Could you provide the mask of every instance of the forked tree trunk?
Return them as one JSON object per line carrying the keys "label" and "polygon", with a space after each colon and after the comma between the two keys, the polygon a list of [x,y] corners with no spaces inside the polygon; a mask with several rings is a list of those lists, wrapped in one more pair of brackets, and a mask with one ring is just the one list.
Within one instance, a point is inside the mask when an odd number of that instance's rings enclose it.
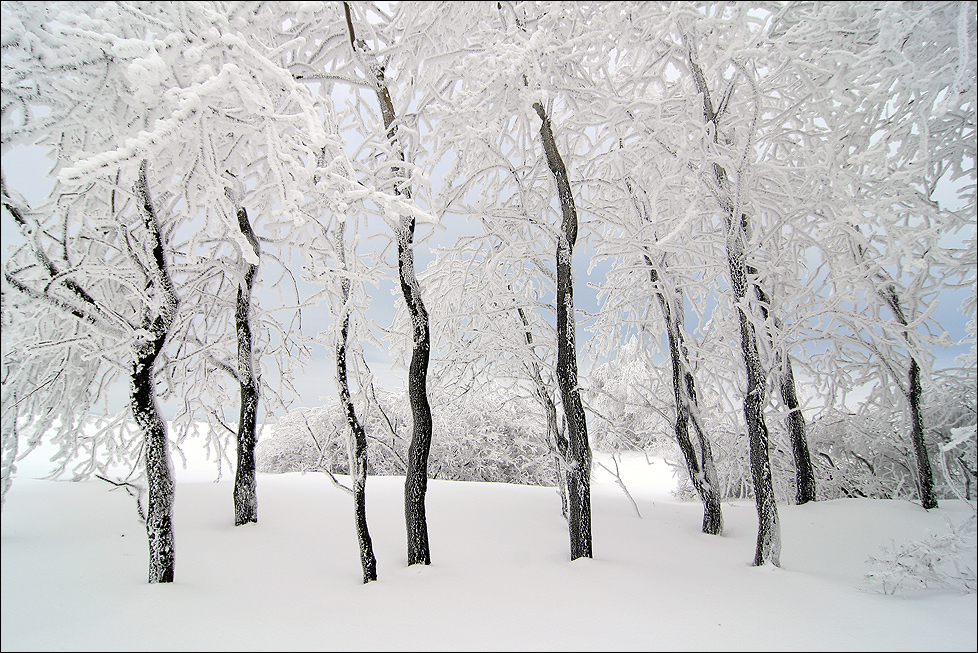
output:
{"label": "forked tree trunk", "polygon": [[[409,370],[408,390],[413,419],[412,439],[409,446],[405,486],[405,519],[407,534],[408,564],[430,564],[430,553],[426,520],[425,501],[427,486],[427,467],[432,435],[432,421],[426,386],[426,379],[430,353],[430,339],[428,315],[422,300],[421,289],[415,274],[413,251],[415,220],[413,216],[402,215],[396,230],[399,278],[402,294],[412,321],[413,349]],[[382,66],[373,66],[374,83],[388,139],[398,158],[404,162],[404,153],[398,142],[394,121],[396,116]],[[365,45],[356,38],[349,3],[343,2],[350,43],[355,53],[367,54]],[[410,190],[403,180],[403,170],[395,165],[393,171],[395,179],[394,192],[410,199]]]}
{"label": "forked tree trunk", "polygon": [[[235,316],[238,350],[237,378],[240,390],[240,406],[237,436],[237,461],[234,486],[235,526],[258,522],[258,511],[255,448],[257,443],[257,414],[260,397],[259,382],[254,368],[253,351],[253,342],[250,317],[252,288],[258,268],[258,264],[247,264],[242,281],[238,286]],[[246,209],[241,207],[236,210],[239,228],[258,256],[260,256],[260,246],[249,221]]]}
{"label": "forked tree trunk", "polygon": [[148,490],[146,525],[149,548],[149,570],[148,579],[150,583],[166,583],[174,581],[175,547],[172,513],[175,490],[172,464],[166,426],[158,410],[154,380],[155,363],[164,346],[178,306],[178,300],[167,269],[162,238],[154,205],[149,192],[147,177],[148,162],[143,159],[134,189],[145,229],[152,240],[150,282],[160,301],[157,313],[144,316],[144,328],[153,337],[141,341],[135,348],[135,355],[130,374],[132,382],[131,407],[134,419],[144,436],[144,458]]}
{"label": "forked tree trunk", "polygon": [[[698,421],[698,412],[694,378],[688,368],[686,345],[684,341],[682,316],[679,312],[682,308],[681,293],[676,293],[679,300],[674,307],[664,291],[660,289],[657,293],[666,323],[672,368],[672,379],[676,409],[675,434],[686,463],[691,480],[704,505],[702,532],[715,535],[722,535],[723,523],[717,476],[710,443]],[[691,422],[696,428],[700,448],[699,457],[688,434]],[[650,259],[646,257],[653,283],[658,282],[658,274]]]}
{"label": "forked tree trunk", "polygon": [[533,107],[541,119],[540,133],[549,167],[555,179],[562,212],[562,223],[558,232],[556,258],[557,286],[556,298],[557,328],[557,359],[556,374],[567,427],[567,486],[569,509],[568,523],[570,539],[571,560],[583,557],[592,557],[590,480],[592,461],[585,415],[578,385],[573,288],[573,249],[576,242],[578,226],[576,210],[565,166],[556,147],[549,117],[541,103],[534,103]]}

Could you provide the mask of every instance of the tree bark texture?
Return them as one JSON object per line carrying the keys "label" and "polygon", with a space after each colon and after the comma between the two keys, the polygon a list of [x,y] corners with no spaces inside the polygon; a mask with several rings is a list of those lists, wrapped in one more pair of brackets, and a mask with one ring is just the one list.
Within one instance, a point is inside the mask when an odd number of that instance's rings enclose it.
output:
{"label": "tree bark texture", "polygon": [[146,525],[149,548],[149,570],[148,579],[150,583],[173,583],[175,564],[175,543],[172,514],[175,490],[173,471],[166,426],[158,410],[154,380],[155,362],[164,345],[178,306],[178,300],[167,269],[162,238],[154,205],[149,192],[147,177],[148,162],[143,159],[134,189],[145,228],[152,241],[149,275],[151,285],[158,295],[160,302],[156,313],[145,313],[142,326],[152,336],[137,343],[130,375],[132,380],[131,407],[134,419],[142,432],[144,440],[144,459],[148,490],[148,500]]}
{"label": "tree bark texture", "polygon": [[781,536],[769,455],[769,435],[763,415],[765,376],[759,357],[756,332],[744,308],[748,285],[745,260],[746,256],[745,247],[746,238],[740,221],[731,220],[728,215],[728,229],[733,232],[728,235],[728,259],[734,303],[737,307],[741,334],[742,352],[746,368],[747,386],[744,402],[744,415],[748,430],[749,446],[749,456],[758,521],[758,534],[753,565],[758,566],[770,563],[780,567]]}
{"label": "tree bark texture", "polygon": [[[678,443],[686,461],[690,478],[704,505],[702,532],[715,535],[722,535],[723,523],[717,476],[710,443],[699,422],[694,378],[689,370],[682,315],[682,294],[677,290],[675,306],[661,287],[656,291],[666,324],[672,367],[672,378],[676,409],[675,432]],[[700,446],[699,457],[689,435],[689,427],[692,422],[696,430]],[[653,285],[658,283],[659,275],[650,258],[645,256]]]}
{"label": "tree bark texture", "polygon": [[[235,526],[258,522],[258,511],[255,448],[257,443],[257,414],[260,397],[260,390],[253,359],[253,342],[250,317],[252,288],[259,265],[246,263],[243,278],[238,287],[235,316],[238,350],[237,374],[240,391],[240,406],[237,437],[237,461],[233,494],[234,498]],[[260,257],[260,246],[249,221],[246,209],[240,206],[237,211],[239,228],[254,250]]]}
{"label": "tree bark texture", "polygon": [[156,401],[153,378],[154,364],[159,351],[156,343],[147,343],[133,364],[131,375],[132,384],[131,409],[135,420],[143,435],[144,445],[144,460],[148,490],[148,500],[146,516],[146,526],[149,548],[149,568],[148,579],[150,583],[168,583],[174,581],[175,557],[175,542],[172,517],[175,488],[166,426],[159,413]]}
{"label": "tree bark texture", "polygon": [[[796,503],[799,505],[816,500],[816,486],[813,466],[807,439],[807,426],[798,399],[790,357],[785,352],[783,359],[779,352],[776,357],[780,393],[784,404],[789,410],[786,423],[792,448],[795,469],[796,491]],[[753,287],[760,303],[763,317],[767,320],[771,304],[770,298],[756,281]],[[779,330],[782,324],[780,318],[774,317],[774,327]],[[754,275],[758,274],[755,268],[748,266],[748,272]],[[771,345],[775,345],[773,334],[771,334]],[[747,229],[748,225],[745,225],[745,234]]]}
{"label": "tree bark texture", "polygon": [[568,522],[570,539],[571,560],[583,557],[592,557],[590,480],[592,461],[585,415],[578,385],[572,267],[573,249],[576,242],[578,226],[576,210],[566,170],[555,143],[549,117],[541,103],[534,103],[533,107],[541,119],[540,133],[549,167],[555,179],[562,212],[561,228],[558,232],[556,258],[557,286],[556,296],[557,330],[557,358],[556,375],[567,426],[567,485],[569,508]]}
{"label": "tree bark texture", "polygon": [[408,451],[408,465],[405,482],[405,516],[408,545],[408,565],[419,564],[430,564],[430,554],[425,511],[425,499],[427,487],[427,467],[432,435],[432,418],[426,390],[426,378],[430,352],[429,318],[421,298],[420,286],[415,276],[412,244],[415,218],[402,216],[402,227],[398,235],[398,255],[401,290],[411,316],[414,347],[410,363],[408,389],[413,419],[412,437]]}
{"label": "tree bark texture", "polygon": [[910,409],[911,427],[911,440],[915,455],[918,473],[919,493],[922,507],[929,510],[938,507],[934,486],[933,472],[924,440],[924,429],[921,405],[922,391],[919,365],[911,349],[910,337],[906,330],[909,325],[894,284],[888,281],[878,292],[888,305],[898,323],[905,329],[904,338],[907,342],[911,362],[908,374],[908,387],[905,393]]}
{"label": "tree bark texture", "polygon": [[915,358],[911,358],[909,374],[909,385],[908,400],[910,404],[912,427],[910,432],[918,468],[921,504],[927,510],[939,507],[934,488],[933,474],[924,440],[924,430],[921,403],[922,392],[919,366]]}
{"label": "tree bark texture", "polygon": [[800,505],[816,500],[816,487],[814,471],[807,439],[807,426],[797,396],[790,358],[786,355],[783,363],[783,369],[779,377],[782,400],[790,412],[786,419],[790,438],[795,466],[796,490],[796,503]]}
{"label": "tree bark texture", "polygon": [[[398,271],[402,294],[412,321],[413,349],[409,370],[408,390],[413,418],[412,438],[409,445],[405,487],[405,519],[407,534],[408,564],[430,564],[430,553],[425,510],[425,499],[427,487],[427,467],[432,435],[432,418],[427,396],[426,381],[430,352],[429,318],[422,299],[421,289],[415,274],[413,251],[415,223],[414,216],[400,216],[400,224],[397,230]],[[395,122],[396,117],[383,67],[372,63],[370,67],[388,139],[397,159],[404,161],[404,152],[398,141]],[[344,2],[344,9],[351,46],[355,53],[367,54],[365,44],[357,39],[349,3]],[[393,172],[395,193],[410,199],[411,193],[403,177],[403,170],[395,165]]]}
{"label": "tree bark texture", "polygon": [[[754,566],[770,563],[780,567],[781,537],[769,453],[769,435],[763,415],[765,376],[759,355],[756,331],[747,313],[747,292],[749,287],[747,254],[748,222],[728,186],[727,172],[720,164],[712,163],[712,175],[718,200],[725,215],[727,251],[731,288],[740,323],[742,351],[747,379],[744,412],[749,442],[749,454],[758,520],[758,534],[755,553]],[[698,91],[702,94],[704,124],[713,124],[713,140],[718,141],[720,116],[727,110],[728,92],[718,107],[714,107],[704,72],[696,60],[694,47],[688,36],[683,34],[692,75]]]}
{"label": "tree bark texture", "polygon": [[[674,429],[677,441],[684,456],[691,481],[704,505],[703,533],[721,535],[723,526],[719,487],[711,446],[705,431],[699,419],[695,381],[689,365],[684,333],[684,302],[681,288],[677,288],[670,293],[660,277],[659,266],[665,267],[664,261],[657,265],[647,252],[643,257],[665,321],[670,351],[676,415]],[[636,211],[643,222],[653,222],[645,203],[640,200],[631,179],[626,176],[624,183]],[[696,431],[700,447],[698,456],[689,434],[691,423]]]}
{"label": "tree bark texture", "polygon": [[[343,276],[340,283],[342,305],[340,319],[340,328],[335,350],[337,379],[340,397],[350,432],[349,446],[351,466],[350,473],[353,485],[355,529],[356,529],[364,584],[377,580],[377,566],[367,522],[365,497],[367,476],[367,440],[365,431],[356,414],[349,387],[347,359],[347,351],[349,335],[350,313],[349,303],[351,282],[348,276]],[[345,273],[347,269],[344,238],[345,222],[340,222],[337,229],[336,244],[341,270]]]}

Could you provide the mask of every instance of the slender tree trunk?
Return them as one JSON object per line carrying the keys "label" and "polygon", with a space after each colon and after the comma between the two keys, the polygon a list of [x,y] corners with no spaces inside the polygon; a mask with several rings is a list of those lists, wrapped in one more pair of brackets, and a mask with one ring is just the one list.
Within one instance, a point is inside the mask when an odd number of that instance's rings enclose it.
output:
{"label": "slender tree trunk", "polygon": [[549,167],[555,179],[562,211],[562,224],[558,233],[556,257],[557,283],[557,361],[556,374],[567,425],[568,441],[567,459],[568,473],[569,527],[571,560],[583,557],[592,557],[590,479],[592,460],[585,415],[578,385],[572,267],[573,249],[576,242],[578,226],[576,210],[565,166],[556,147],[549,118],[542,104],[534,103],[533,107],[542,120],[540,132]]}
{"label": "slender tree trunk", "polygon": [[[340,397],[350,432],[349,446],[351,466],[350,473],[353,484],[355,526],[357,535],[364,584],[377,580],[377,567],[367,523],[365,494],[367,477],[367,441],[365,431],[356,414],[349,387],[347,361],[347,351],[349,335],[350,313],[349,303],[351,282],[348,276],[343,276],[340,283],[342,308],[340,316],[340,328],[335,350],[337,379]],[[336,242],[337,254],[342,272],[347,273],[344,237],[345,223],[341,221],[337,228]]]}
{"label": "slender tree trunk", "polygon": [[909,372],[909,385],[908,400],[910,405],[912,426],[911,437],[918,467],[921,503],[925,509],[939,508],[934,488],[933,472],[924,441],[924,431],[921,404],[922,391],[920,377],[920,369],[916,359],[912,357]]}
{"label": "slender tree trunk", "polygon": [[[257,442],[257,412],[260,399],[260,389],[254,367],[252,334],[250,317],[252,288],[258,268],[258,264],[247,264],[242,281],[238,287],[235,316],[238,348],[237,376],[240,389],[240,407],[237,436],[237,463],[235,472],[234,497],[235,526],[258,522],[258,511],[255,449]],[[245,209],[241,206],[237,211],[238,227],[256,252],[260,257],[260,246],[251,226]]]}
{"label": "slender tree trunk", "polygon": [[747,389],[744,401],[744,415],[748,430],[750,462],[758,521],[758,533],[755,552],[754,566],[760,566],[770,563],[780,567],[781,536],[769,455],[769,435],[763,415],[765,376],[759,357],[756,332],[743,306],[748,286],[746,271],[745,235],[740,225],[742,221],[730,219],[728,215],[728,229],[732,231],[728,236],[728,259],[734,303],[737,308],[740,325],[742,349],[747,379]]}
{"label": "slender tree trunk", "polygon": [[153,377],[155,360],[163,342],[145,343],[133,365],[131,373],[132,386],[131,399],[131,409],[137,425],[143,433],[144,447],[144,460],[148,490],[146,525],[149,548],[149,568],[148,579],[150,583],[168,583],[174,581],[175,545],[172,516],[175,488],[166,426],[159,413],[156,401]]}
{"label": "slender tree trunk", "polygon": [[911,348],[911,340],[907,330],[909,323],[903,309],[894,282],[886,280],[878,292],[888,305],[896,320],[904,329],[904,336],[911,362],[908,374],[908,387],[904,394],[909,404],[911,424],[911,440],[915,455],[918,473],[919,492],[922,507],[929,510],[938,507],[934,486],[933,472],[924,440],[924,429],[921,405],[922,390],[920,375],[920,368]]}
{"label": "slender tree trunk", "polygon": [[[657,293],[667,326],[667,331],[672,367],[672,378],[676,409],[675,434],[685,459],[691,480],[704,505],[702,532],[719,536],[723,530],[722,510],[718,490],[718,482],[710,444],[700,427],[696,427],[700,448],[699,458],[689,435],[689,427],[697,410],[694,378],[688,370],[686,348],[683,335],[683,321],[679,312],[682,308],[681,295],[677,293],[680,300],[676,306],[672,306],[664,291],[660,289]],[[652,267],[650,273],[654,284],[658,281],[658,272]],[[651,260],[646,256],[646,263],[651,267]]]}
{"label": "slender tree trunk", "polygon": [[797,396],[790,358],[786,355],[783,363],[783,369],[780,375],[780,389],[783,402],[790,411],[786,419],[791,442],[796,474],[796,503],[799,505],[816,500],[816,487],[814,471],[807,439],[807,426]]}
{"label": "slender tree trunk", "polygon": [[[415,274],[413,243],[415,217],[406,215],[402,217],[397,234],[398,270],[402,294],[412,321],[413,349],[409,369],[408,390],[413,419],[412,437],[408,450],[408,463],[405,482],[405,516],[408,550],[408,565],[431,563],[426,517],[427,467],[431,443],[433,426],[426,384],[430,352],[429,317],[423,302],[420,285]],[[386,126],[391,130],[394,115],[390,97],[385,85],[380,96]],[[400,182],[396,182],[395,187],[397,194],[410,198],[410,190]],[[397,138],[389,131],[392,140]],[[400,154],[403,161],[403,150]]]}
{"label": "slender tree trunk", "polygon": [[144,458],[148,489],[148,500],[146,525],[149,547],[149,583],[166,583],[174,581],[175,544],[172,515],[175,487],[166,426],[158,410],[154,380],[155,362],[164,345],[178,306],[178,300],[166,266],[163,243],[155,208],[149,192],[147,177],[148,162],[143,159],[134,189],[142,215],[144,227],[152,240],[149,276],[151,284],[158,295],[159,305],[155,314],[147,314],[144,320],[144,328],[153,338],[141,340],[134,348],[134,359],[130,375],[132,380],[131,407],[134,419],[143,433],[144,443]]}
{"label": "slender tree trunk", "polygon": [[408,565],[419,564],[430,564],[430,553],[426,520],[425,501],[427,486],[427,467],[432,435],[432,419],[427,396],[426,379],[430,347],[428,316],[421,298],[420,287],[414,275],[413,253],[411,240],[414,228],[414,220],[412,216],[407,227],[402,228],[398,240],[398,254],[401,288],[412,319],[414,347],[410,364],[408,389],[413,419],[413,430],[408,452],[408,465],[405,482],[405,516],[408,546]]}
{"label": "slender tree trunk", "polygon": [[[430,554],[425,511],[425,499],[427,487],[427,467],[432,435],[432,421],[426,386],[426,379],[430,353],[430,339],[428,315],[422,300],[421,288],[415,275],[413,248],[415,217],[404,215],[397,230],[398,267],[401,290],[412,321],[413,349],[409,370],[408,389],[413,418],[413,430],[408,452],[408,461],[405,483],[405,518],[407,534],[408,564],[430,564]],[[370,67],[375,76],[375,87],[388,139],[399,159],[404,162],[404,153],[398,142],[394,121],[396,116],[382,66],[375,65]],[[365,44],[357,40],[349,4],[344,1],[344,9],[351,46],[355,53],[367,54]],[[403,170],[395,166],[393,173],[395,178],[394,190],[396,194],[410,198],[410,190],[403,179]]]}
{"label": "slender tree trunk", "polygon": [[[740,323],[742,351],[747,379],[744,412],[749,441],[749,454],[758,520],[758,534],[755,553],[754,566],[770,563],[780,566],[781,537],[769,453],[769,435],[763,415],[765,375],[759,356],[757,337],[754,327],[745,311],[746,298],[749,286],[746,248],[748,240],[747,228],[748,222],[729,188],[726,170],[715,162],[712,166],[712,176],[718,201],[725,214],[727,251],[731,288]],[[696,87],[703,97],[704,124],[713,124],[714,143],[718,138],[720,117],[726,109],[727,95],[718,108],[714,108],[705,75],[696,60],[694,46],[685,33],[683,38]],[[755,94],[755,125],[760,103]],[[749,145],[754,129],[753,123],[746,139]]]}
{"label": "slender tree trunk", "polygon": [[[902,390],[910,409],[911,432],[910,436],[915,455],[918,474],[919,494],[922,507],[928,510],[939,507],[935,492],[932,468],[924,440],[924,429],[921,405],[922,392],[919,364],[913,350],[912,343],[908,329],[909,323],[902,306],[895,282],[885,271],[879,270],[875,273],[876,292],[886,304],[896,320],[903,328],[903,337],[907,344],[907,349],[910,360],[910,367],[908,373],[908,387]],[[866,256],[862,245],[855,244],[854,249],[857,264],[861,264]]]}
{"label": "slender tree trunk", "polygon": [[[791,361],[787,353],[782,357],[779,352],[776,357],[780,393],[784,404],[789,410],[786,423],[792,448],[795,469],[796,491],[796,503],[799,505],[816,500],[816,486],[813,466],[807,439],[807,426],[798,400]],[[755,280],[754,289],[760,303],[763,317],[767,320],[771,304],[770,298]],[[779,330],[782,324],[780,318],[774,317],[774,327]],[[748,265],[748,272],[756,276],[757,270]],[[774,345],[774,338],[772,333],[769,341]],[[745,233],[749,233],[747,224],[744,224]]]}
{"label": "slender tree trunk", "polygon": [[535,393],[545,413],[547,428],[547,441],[554,464],[554,471],[557,490],[561,500],[561,509],[563,517],[568,518],[567,486],[565,464],[568,444],[558,425],[556,409],[549,390],[543,380],[539,364],[532,350],[533,337],[529,327],[529,322],[522,307],[518,307],[517,312],[523,327],[524,340],[528,347],[528,355],[531,360],[529,367],[535,388]]}
{"label": "slender tree trunk", "polygon": [[[675,435],[686,462],[691,481],[704,505],[703,533],[722,535],[723,523],[718,481],[710,442],[699,420],[694,378],[688,365],[688,354],[684,336],[683,295],[679,287],[674,292],[674,303],[660,281],[659,271],[650,254],[644,254],[643,258],[649,270],[650,278],[657,296],[666,326],[672,365],[672,378],[676,408]],[[635,209],[643,221],[651,222],[646,206],[637,195],[631,180],[627,176],[624,181]],[[700,447],[699,458],[689,435],[690,423],[695,427]]]}

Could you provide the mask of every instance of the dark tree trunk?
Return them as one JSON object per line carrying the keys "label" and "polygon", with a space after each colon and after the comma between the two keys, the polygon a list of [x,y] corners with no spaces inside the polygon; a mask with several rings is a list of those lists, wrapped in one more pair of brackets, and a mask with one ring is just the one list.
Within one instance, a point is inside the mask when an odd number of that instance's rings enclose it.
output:
{"label": "dark tree trunk", "polygon": [[[789,410],[786,423],[792,448],[795,469],[796,491],[796,503],[800,505],[816,499],[816,486],[813,467],[807,439],[807,427],[798,399],[790,357],[786,352],[783,358],[780,353],[775,356],[779,367],[777,371],[780,391],[783,403]],[[759,301],[763,317],[768,319],[771,302],[767,294],[755,279],[754,286]],[[780,329],[782,324],[780,318],[774,317],[775,328]],[[756,269],[748,265],[747,271],[753,275],[757,274]],[[744,230],[749,234],[749,226],[744,215]],[[770,341],[774,344],[773,333]]]}
{"label": "dark tree trunk", "polygon": [[[413,351],[409,369],[408,390],[413,418],[412,438],[409,447],[405,486],[405,518],[407,534],[408,564],[430,564],[430,554],[425,511],[425,499],[427,487],[427,467],[432,435],[432,420],[427,395],[426,380],[430,351],[430,340],[428,315],[422,300],[420,285],[415,276],[413,249],[415,219],[411,216],[401,216],[401,222],[397,232],[398,267],[401,290],[412,321]],[[388,139],[399,159],[404,162],[404,153],[398,142],[394,121],[396,116],[382,66],[376,66],[375,71],[375,87]],[[349,3],[343,2],[350,43],[354,51],[366,52],[366,45],[356,37]],[[394,192],[410,199],[411,193],[403,178],[403,170],[395,166],[394,171]]]}
{"label": "dark tree trunk", "polygon": [[[674,429],[677,441],[684,456],[691,481],[704,505],[702,531],[707,534],[722,535],[723,526],[719,487],[711,446],[705,430],[699,420],[695,382],[688,363],[688,351],[685,343],[683,311],[684,307],[683,294],[680,288],[674,290],[672,299],[660,279],[659,269],[649,254],[644,254],[643,258],[649,270],[650,280],[655,290],[666,326],[672,365],[672,379],[676,412]],[[624,182],[636,211],[644,222],[652,223],[646,204],[640,200],[631,180],[626,176]],[[690,424],[695,428],[700,446],[698,456],[689,434]]]}
{"label": "dark tree trunk", "polygon": [[[760,360],[755,329],[745,311],[744,303],[750,286],[746,248],[748,240],[746,231],[748,222],[729,189],[726,170],[715,162],[712,166],[712,175],[718,200],[725,215],[727,251],[733,305],[737,307],[740,326],[742,350],[747,378],[744,412],[749,441],[749,454],[758,520],[758,533],[754,563],[757,567],[769,563],[780,566],[781,537],[769,453],[769,435],[763,415],[765,376]],[[705,125],[712,123],[714,143],[718,139],[720,117],[726,109],[727,94],[718,107],[714,108],[704,72],[695,59],[695,48],[684,33],[683,37],[694,81],[703,98],[703,113]]]}
{"label": "dark tree trunk", "polygon": [[758,533],[755,552],[754,566],[759,566],[769,563],[780,566],[781,535],[769,456],[769,436],[763,415],[765,376],[759,357],[756,332],[753,325],[744,310],[742,303],[747,293],[748,284],[745,261],[745,237],[742,229],[737,226],[741,222],[728,219],[728,228],[736,231],[728,237],[728,260],[733,294],[739,317],[743,357],[745,362],[747,386],[744,402],[744,412],[749,438],[749,455],[758,521]]}
{"label": "dark tree trunk", "polygon": [[[347,341],[349,328],[349,314],[343,316],[341,323],[340,338],[336,346],[337,377],[341,401],[344,407],[347,423],[351,432],[352,472],[355,524],[358,540],[364,583],[377,580],[376,558],[373,551],[366,518],[365,492],[367,475],[367,443],[365,431],[356,414],[349,389],[346,360]],[[344,279],[344,304],[348,295],[349,282]]]}
{"label": "dark tree trunk", "polygon": [[922,393],[919,367],[915,358],[911,358],[909,377],[909,391],[907,396],[910,405],[912,426],[911,437],[917,463],[919,478],[919,489],[922,508],[929,509],[938,508],[938,503],[934,489],[933,473],[924,441],[924,435],[923,418],[921,410],[921,397]]}
{"label": "dark tree trunk", "polygon": [[[908,387],[903,392],[910,409],[911,431],[911,442],[914,450],[918,474],[919,494],[922,507],[929,510],[938,507],[934,486],[933,472],[924,440],[924,427],[921,407],[922,391],[919,365],[916,359],[908,330],[909,322],[905,314],[894,281],[885,273],[878,270],[876,280],[879,284],[876,289],[893,314],[894,318],[903,328],[903,337],[906,342],[910,363],[908,374]],[[866,256],[861,246],[857,245],[855,250],[858,252],[857,263]]]}
{"label": "dark tree trunk", "polygon": [[405,482],[405,516],[408,546],[408,565],[419,564],[430,564],[430,554],[425,511],[425,498],[427,487],[427,467],[432,435],[432,419],[427,397],[426,378],[430,347],[428,316],[420,296],[420,288],[414,273],[412,242],[414,219],[410,217],[408,226],[402,229],[398,239],[398,256],[401,288],[412,319],[414,348],[410,364],[408,389],[413,419],[413,430],[408,452],[408,463]]}
{"label": "dark tree trunk", "polygon": [[[351,282],[345,275],[340,281],[341,297],[341,305],[340,328],[335,350],[337,379],[340,397],[350,432],[350,440],[349,444],[351,464],[350,474],[353,483],[354,515],[364,584],[377,580],[377,567],[366,517],[365,495],[367,476],[367,440],[364,428],[356,414],[349,387],[347,360],[347,349],[349,336],[350,310],[348,306]],[[336,242],[337,254],[342,270],[347,271],[344,239],[345,223],[341,222],[337,229]]]}
{"label": "dark tree trunk", "polygon": [[790,359],[786,356],[783,362],[784,368],[780,376],[780,387],[782,399],[789,411],[787,421],[796,473],[796,503],[800,505],[816,500],[816,487],[814,471],[807,439],[807,426],[797,396]]}
{"label": "dark tree trunk", "polygon": [[[716,472],[710,443],[696,417],[698,413],[694,378],[689,370],[684,336],[683,319],[680,312],[683,308],[682,293],[676,290],[677,302],[674,306],[659,282],[659,274],[650,256],[645,255],[645,261],[650,270],[650,279],[657,288],[656,292],[666,324],[672,367],[672,379],[676,410],[675,435],[686,462],[691,481],[704,505],[702,532],[719,536],[723,530],[722,512]],[[699,457],[688,433],[691,423],[695,426],[700,446]]]}
{"label": "dark tree trunk", "polygon": [[175,545],[172,516],[175,489],[172,465],[166,426],[158,411],[153,380],[155,360],[163,344],[163,338],[158,338],[155,342],[145,344],[133,364],[131,375],[132,384],[131,409],[137,425],[143,433],[144,445],[144,459],[148,490],[148,500],[146,516],[146,526],[149,548],[149,565],[148,582],[153,583],[168,583],[174,581]]}
{"label": "dark tree trunk", "polygon": [[[250,317],[252,288],[258,268],[257,264],[247,264],[242,281],[238,286],[235,316],[238,348],[238,363],[237,374],[240,390],[240,407],[237,437],[237,461],[234,488],[235,526],[258,522],[258,511],[255,449],[257,441],[257,414],[260,397],[259,383],[254,368],[252,334]],[[260,246],[248,219],[247,212],[244,208],[237,208],[238,227],[254,249],[256,255],[260,255]]]}
{"label": "dark tree trunk", "polygon": [[134,419],[143,433],[148,496],[146,525],[149,547],[149,583],[166,583],[174,581],[175,544],[172,515],[175,487],[166,426],[159,413],[156,398],[154,379],[155,362],[164,345],[178,306],[178,300],[168,272],[158,220],[150,193],[147,178],[147,161],[143,159],[134,189],[142,215],[144,227],[152,240],[149,275],[151,285],[158,295],[159,305],[155,314],[147,313],[144,317],[144,329],[152,335],[135,346],[131,377],[132,382],[131,407]]}
{"label": "dark tree trunk", "polygon": [[592,556],[590,478],[592,459],[587,430],[586,419],[579,391],[577,367],[572,262],[578,227],[576,210],[565,166],[557,149],[548,115],[541,103],[534,103],[533,107],[542,120],[540,132],[548,164],[556,182],[562,213],[562,224],[558,233],[556,257],[557,287],[556,301],[557,317],[557,358],[556,375],[566,420],[568,445],[567,451],[569,516],[568,521],[570,540],[571,560]]}
{"label": "dark tree trunk", "polygon": [[911,423],[911,440],[914,450],[918,472],[919,493],[922,507],[929,510],[938,507],[934,486],[933,473],[924,441],[924,430],[921,406],[922,391],[919,365],[912,351],[910,337],[906,330],[910,326],[903,309],[894,282],[888,281],[877,291],[888,305],[898,323],[905,329],[904,334],[910,358],[910,366],[908,374],[908,387],[905,393],[910,409]]}
{"label": "dark tree trunk", "polygon": [[689,428],[696,410],[696,398],[694,380],[685,365],[685,347],[680,326],[674,322],[671,312],[666,316],[669,323],[668,336],[672,366],[673,384],[676,407],[676,436],[684,455],[692,482],[704,505],[702,532],[719,536],[723,530],[722,513],[716,473],[710,443],[697,426],[700,449],[699,459],[689,436]]}

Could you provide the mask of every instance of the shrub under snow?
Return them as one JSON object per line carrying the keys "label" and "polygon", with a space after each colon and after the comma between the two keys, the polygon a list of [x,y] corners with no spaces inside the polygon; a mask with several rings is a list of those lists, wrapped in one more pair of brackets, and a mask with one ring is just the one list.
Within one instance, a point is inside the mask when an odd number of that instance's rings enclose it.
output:
{"label": "shrub under snow", "polygon": [[[485,395],[477,396],[469,394],[459,398],[434,397],[432,402],[433,434],[428,467],[430,479],[485,481],[551,486],[555,483],[554,462],[545,440],[545,428],[539,407],[526,399],[516,398],[499,401]],[[346,421],[337,401],[321,407],[289,413],[273,428],[270,436],[259,441],[256,452],[258,471],[270,473],[324,470],[334,474],[347,474],[349,469]],[[382,411],[374,404],[360,417],[368,436],[368,475],[404,474],[411,431],[410,410],[405,396],[385,395],[379,398]]]}

